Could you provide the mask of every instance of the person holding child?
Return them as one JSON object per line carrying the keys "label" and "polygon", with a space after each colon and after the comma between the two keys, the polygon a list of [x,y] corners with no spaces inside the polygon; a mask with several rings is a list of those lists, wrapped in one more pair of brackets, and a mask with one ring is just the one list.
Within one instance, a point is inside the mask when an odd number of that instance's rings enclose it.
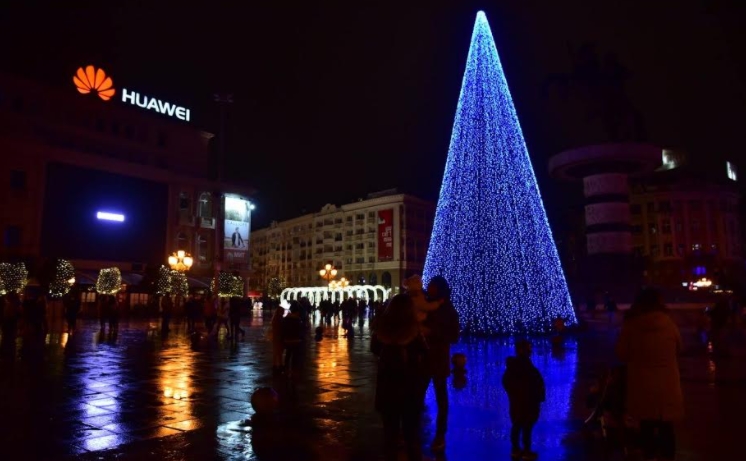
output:
{"label": "person holding child", "polygon": [[432,452],[439,453],[445,450],[448,413],[449,408],[447,380],[451,373],[451,345],[456,343],[459,339],[460,331],[460,321],[459,316],[451,300],[451,289],[445,278],[441,276],[435,276],[429,282],[427,288],[427,297],[430,304],[436,304],[437,308],[428,312],[421,325],[421,330],[426,340],[429,349],[427,357],[429,381],[432,381],[435,393],[437,405],[436,432],[431,446]]}
{"label": "person holding child", "polygon": [[402,434],[408,461],[422,461],[421,438],[421,417],[427,385],[427,346],[420,330],[414,303],[408,294],[400,294],[393,297],[385,310],[377,319],[376,328],[371,338],[371,350],[378,358],[378,368],[375,397],[375,408],[381,415],[384,428],[384,452],[386,461],[398,461],[398,437]]}

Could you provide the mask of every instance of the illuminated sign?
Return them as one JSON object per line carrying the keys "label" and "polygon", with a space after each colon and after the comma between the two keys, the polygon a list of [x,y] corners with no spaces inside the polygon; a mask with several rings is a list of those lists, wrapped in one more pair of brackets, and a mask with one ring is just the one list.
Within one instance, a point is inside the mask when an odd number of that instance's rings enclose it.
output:
{"label": "illuminated sign", "polygon": [[[92,65],[79,68],[73,77],[73,81],[79,93],[83,94],[96,93],[103,101],[108,101],[115,95],[116,91],[113,86],[113,81],[101,68],[97,69]],[[146,96],[134,91],[123,88],[121,101],[133,105],[165,115],[189,122],[191,117],[190,109],[160,100],[156,98]]]}
{"label": "illuminated sign", "polygon": [[122,214],[98,211],[96,215],[97,219],[101,220],[110,221],[120,222],[124,222],[125,218],[126,217]]}
{"label": "illuminated sign", "polygon": [[394,254],[394,248],[393,244],[394,240],[393,231],[393,221],[394,209],[378,210],[378,261],[380,262],[393,260]]}
{"label": "illuminated sign", "polygon": [[245,199],[228,196],[224,198],[224,240],[223,247],[225,260],[231,263],[244,263],[248,261],[248,247],[249,241],[251,212],[254,208],[253,204]]}
{"label": "illuminated sign", "polygon": [[123,88],[122,93],[122,101],[134,105],[150,110],[153,110],[164,115],[172,116],[185,121],[190,121],[190,110],[180,106],[166,102],[164,102],[158,99],[142,95],[139,93],[133,91],[129,91]]}
{"label": "illuminated sign", "polygon": [[94,66],[90,65],[85,68],[80,67],[72,78],[78,92],[82,94],[96,93],[102,100],[107,101],[116,93],[113,87],[113,82],[111,78],[107,76],[103,70],[94,68]]}

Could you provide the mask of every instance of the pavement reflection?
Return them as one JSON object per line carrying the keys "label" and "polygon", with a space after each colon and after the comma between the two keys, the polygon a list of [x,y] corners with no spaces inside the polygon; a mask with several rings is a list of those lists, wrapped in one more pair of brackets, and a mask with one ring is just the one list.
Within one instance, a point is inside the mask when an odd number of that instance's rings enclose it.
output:
{"label": "pavement reflection", "polygon": [[[376,364],[369,351],[370,334],[367,323],[355,327],[355,336],[347,337],[337,321],[324,326],[319,342],[309,333],[303,368],[291,378],[271,375],[271,345],[266,339],[269,322],[259,314],[243,321],[247,336],[235,346],[225,338],[189,337],[183,324],[176,323],[171,334],[162,337],[154,321],[123,321],[116,335],[99,335],[97,322],[82,322],[75,334],[52,332],[44,338],[37,353],[25,353],[19,337],[14,354],[4,356],[0,364],[0,440],[9,459],[201,459],[370,461],[380,459],[381,423],[373,408]],[[589,387],[613,357],[612,346],[616,326],[604,323],[576,339],[567,338],[560,346],[547,339],[534,339],[534,361],[546,379],[548,396],[535,432],[535,448],[544,460],[584,461],[598,458],[582,438],[581,423],[589,414],[584,402]],[[490,459],[509,453],[507,400],[500,383],[506,357],[513,354],[512,339],[464,341],[453,348],[467,356],[466,382],[450,382],[451,411],[446,456],[449,460]],[[726,456],[740,437],[737,429],[746,404],[746,395],[739,391],[746,383],[742,338],[732,357],[714,357],[703,345],[697,350],[694,335],[684,332],[693,350],[682,359],[681,366],[689,417],[681,427],[680,459],[696,459],[706,453]],[[262,422],[256,419],[249,399],[256,388],[270,386],[279,393],[279,411],[276,417]],[[434,431],[435,402],[432,388],[427,394],[426,441]],[[711,423],[722,420],[730,423],[722,427]]]}

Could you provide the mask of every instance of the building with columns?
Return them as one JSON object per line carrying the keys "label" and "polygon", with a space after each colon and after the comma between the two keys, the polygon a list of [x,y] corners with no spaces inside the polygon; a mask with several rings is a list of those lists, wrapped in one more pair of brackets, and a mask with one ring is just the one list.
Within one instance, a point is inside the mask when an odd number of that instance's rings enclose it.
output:
{"label": "building with columns", "polygon": [[337,279],[344,277],[352,284],[381,285],[396,290],[405,278],[414,274],[421,274],[427,252],[434,213],[434,204],[393,190],[369,195],[365,200],[339,206],[328,204],[319,211],[281,222],[274,222],[267,228],[253,231],[251,235],[252,290],[264,291],[272,277],[281,277],[288,287],[321,286],[327,283],[319,275],[319,270],[329,263],[338,269]]}

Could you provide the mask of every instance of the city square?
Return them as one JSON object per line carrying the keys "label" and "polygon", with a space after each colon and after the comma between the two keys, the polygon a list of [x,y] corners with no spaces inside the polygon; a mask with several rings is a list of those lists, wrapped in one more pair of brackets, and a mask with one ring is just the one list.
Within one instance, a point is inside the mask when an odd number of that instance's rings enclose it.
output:
{"label": "city square", "polygon": [[[257,312],[255,317],[244,319],[247,337],[233,349],[225,338],[192,344],[181,323],[168,338],[162,338],[149,321],[123,322],[116,339],[100,338],[97,323],[88,322],[70,338],[65,333],[50,333],[44,348],[44,361],[3,361],[0,389],[13,399],[3,399],[1,435],[7,453],[21,459],[135,460],[150,457],[162,459],[332,460],[378,460],[381,453],[381,426],[373,406],[375,362],[368,349],[370,340],[367,322],[350,341],[337,326],[326,327],[323,339],[316,343],[309,334],[303,375],[292,381],[272,376],[270,345],[266,338],[266,317]],[[601,373],[614,361],[613,345],[620,318],[610,323],[605,312],[589,317],[589,331],[565,338],[561,347],[552,346],[548,338],[536,339],[535,361],[546,378],[548,396],[535,435],[537,450],[545,460],[602,460],[600,442],[589,440],[582,425],[593,409],[586,407],[587,395]],[[688,347],[681,361],[687,416],[678,429],[680,438],[679,459],[690,461],[727,457],[740,443],[739,419],[746,406],[746,396],[740,391],[746,381],[746,371],[740,364],[746,355],[743,333],[736,336],[731,357],[715,358],[697,338],[692,313],[675,313]],[[507,459],[509,420],[505,411],[506,397],[499,383],[506,357],[513,353],[509,339],[462,341],[453,350],[467,354],[466,384],[450,383],[451,413],[448,448],[443,459]],[[258,387],[275,387],[281,396],[277,420],[266,427],[252,425],[251,395]],[[430,389],[424,421],[426,434],[433,430],[434,397]]]}
{"label": "city square", "polygon": [[[739,151],[744,104],[738,57],[746,12],[736,4],[708,7],[686,0],[676,4],[676,15],[658,4],[536,5],[484,2],[485,6],[356,6],[348,11],[321,5],[207,5],[198,9],[160,5],[2,5],[0,35],[10,46],[0,68],[0,412],[1,452],[13,460],[79,460],[201,459],[270,461],[595,460],[666,461],[737,457],[746,402],[746,221]],[[185,32],[176,37],[164,23],[178,25]]]}

